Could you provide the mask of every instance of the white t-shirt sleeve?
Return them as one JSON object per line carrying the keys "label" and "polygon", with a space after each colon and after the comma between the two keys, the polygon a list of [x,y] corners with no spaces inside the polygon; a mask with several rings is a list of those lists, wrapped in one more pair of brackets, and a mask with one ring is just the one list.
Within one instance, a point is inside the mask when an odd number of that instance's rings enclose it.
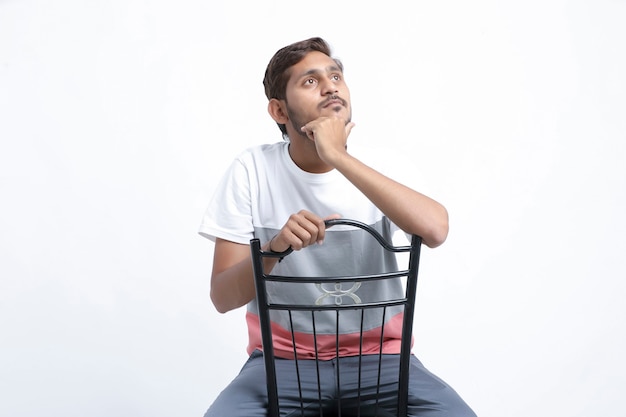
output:
{"label": "white t-shirt sleeve", "polygon": [[199,230],[199,234],[214,241],[216,237],[237,243],[248,244],[254,233],[252,218],[250,184],[248,172],[246,167],[238,157],[231,165],[222,178],[204,214]]}

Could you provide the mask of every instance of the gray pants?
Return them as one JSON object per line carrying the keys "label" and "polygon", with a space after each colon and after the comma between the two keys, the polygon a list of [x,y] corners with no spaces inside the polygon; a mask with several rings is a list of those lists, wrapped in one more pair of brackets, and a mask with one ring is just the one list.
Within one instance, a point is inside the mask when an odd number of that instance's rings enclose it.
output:
{"label": "gray pants", "polygon": [[[206,413],[204,417],[267,417],[267,389],[264,363],[262,353],[257,351],[252,354],[236,378],[222,391]],[[476,415],[451,387],[427,370],[416,357],[412,355],[411,360],[409,391],[409,415],[423,417],[476,417]],[[322,362],[320,367],[322,399],[332,406],[336,403],[338,395],[336,388],[336,373],[339,368],[341,385],[340,389],[342,414],[346,416],[357,415],[353,408],[357,405],[355,382],[358,377],[358,358],[347,357]],[[395,416],[397,392],[397,364],[397,355],[385,355],[381,380],[380,402],[377,409],[372,405],[361,408],[361,416]],[[276,360],[281,417],[301,416],[300,399],[294,369],[294,360]],[[305,405],[305,415],[315,416],[319,414],[317,382],[317,373],[314,361],[301,361],[298,364],[302,380],[310,381],[302,386]],[[361,378],[361,407],[364,399],[374,397],[377,383],[377,355],[363,356],[364,369]]]}

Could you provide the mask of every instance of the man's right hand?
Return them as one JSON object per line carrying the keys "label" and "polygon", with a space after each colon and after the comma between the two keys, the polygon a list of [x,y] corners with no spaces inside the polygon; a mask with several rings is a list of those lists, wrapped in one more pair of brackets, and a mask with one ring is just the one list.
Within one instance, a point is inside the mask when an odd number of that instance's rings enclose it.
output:
{"label": "man's right hand", "polygon": [[324,220],[340,218],[340,214],[334,214],[325,218],[319,216],[306,210],[302,210],[297,213],[291,215],[285,224],[279,232],[270,242],[269,249],[275,252],[283,252],[290,248],[296,251],[317,243],[321,244],[325,237],[326,226]]}

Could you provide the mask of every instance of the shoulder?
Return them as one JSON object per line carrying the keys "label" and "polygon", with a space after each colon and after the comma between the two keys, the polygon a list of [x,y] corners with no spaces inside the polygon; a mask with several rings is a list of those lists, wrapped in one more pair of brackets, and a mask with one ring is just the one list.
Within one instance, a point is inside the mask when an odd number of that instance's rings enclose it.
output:
{"label": "shoulder", "polygon": [[242,178],[250,176],[254,177],[265,171],[270,167],[277,165],[282,157],[286,144],[278,142],[271,144],[263,144],[247,148],[236,155],[232,161],[229,168],[225,174],[226,177],[233,176]]}
{"label": "shoulder", "polygon": [[288,144],[287,142],[275,142],[277,143],[257,145],[246,149],[237,155],[236,160],[244,162],[268,160],[274,160],[282,156]]}

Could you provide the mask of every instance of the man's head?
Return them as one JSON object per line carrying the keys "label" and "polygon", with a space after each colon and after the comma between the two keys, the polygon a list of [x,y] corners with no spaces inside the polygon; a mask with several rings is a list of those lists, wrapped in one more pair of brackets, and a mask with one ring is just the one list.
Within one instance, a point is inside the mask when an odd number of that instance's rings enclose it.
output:
{"label": "man's head", "polygon": [[[312,52],[319,52],[333,59],[337,67],[342,71],[343,67],[342,63],[336,58],[332,58],[330,46],[321,38],[316,37],[300,41],[284,47],[277,51],[268,64],[263,81],[266,95],[269,101],[273,99],[280,100],[287,100],[287,88],[288,82],[292,73],[291,68],[304,59],[306,55]],[[288,135],[285,124],[277,123],[284,137]]]}

